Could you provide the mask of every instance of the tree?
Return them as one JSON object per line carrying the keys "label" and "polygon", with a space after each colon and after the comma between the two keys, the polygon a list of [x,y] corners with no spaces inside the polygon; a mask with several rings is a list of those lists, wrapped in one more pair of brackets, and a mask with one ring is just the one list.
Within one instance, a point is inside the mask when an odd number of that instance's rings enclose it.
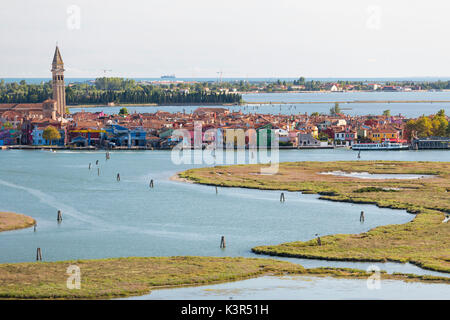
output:
{"label": "tree", "polygon": [[3,127],[6,129],[11,129],[13,128],[12,124],[8,121],[7,120],[4,124],[3,122]]}
{"label": "tree", "polygon": [[124,107],[120,109],[119,114],[120,115],[128,115],[128,111],[127,108]]}
{"label": "tree", "polygon": [[327,133],[323,132],[320,132],[318,136],[318,139],[321,141],[328,141],[329,137]]}
{"label": "tree", "polygon": [[388,110],[384,110],[383,112],[383,116],[390,117],[391,115],[391,113],[389,109]]}
{"label": "tree", "polygon": [[419,138],[428,137],[432,135],[433,131],[433,125],[431,119],[428,117],[422,116],[416,120],[411,120],[407,122],[406,128],[409,133],[416,132],[416,133]]}
{"label": "tree", "polygon": [[335,106],[330,109],[330,114],[332,115],[336,115],[342,112],[341,111],[341,110],[339,106],[339,103],[335,102]]}
{"label": "tree", "polygon": [[61,139],[61,135],[60,133],[55,127],[51,126],[47,126],[44,130],[43,134],[43,138],[49,141],[51,141],[51,145],[54,142],[52,141]]}
{"label": "tree", "polygon": [[435,136],[442,137],[446,136],[447,132],[448,122],[444,115],[438,115],[439,113],[433,117],[432,122],[432,135]]}
{"label": "tree", "polygon": [[411,135],[412,132],[416,132],[418,137],[423,137],[436,136],[441,137],[450,136],[450,125],[445,115],[445,110],[441,110],[434,115],[430,116],[421,116],[416,120],[412,120],[408,121],[406,125],[406,129],[407,135]]}

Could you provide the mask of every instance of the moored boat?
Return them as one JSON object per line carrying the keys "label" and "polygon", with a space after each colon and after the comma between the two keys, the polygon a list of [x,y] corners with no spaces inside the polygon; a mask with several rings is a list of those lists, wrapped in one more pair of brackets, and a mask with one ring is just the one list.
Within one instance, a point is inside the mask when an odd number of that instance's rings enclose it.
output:
{"label": "moored boat", "polygon": [[387,142],[375,143],[357,143],[352,145],[352,149],[355,150],[405,150],[409,148],[409,145],[403,143],[397,142],[389,142],[385,141]]}

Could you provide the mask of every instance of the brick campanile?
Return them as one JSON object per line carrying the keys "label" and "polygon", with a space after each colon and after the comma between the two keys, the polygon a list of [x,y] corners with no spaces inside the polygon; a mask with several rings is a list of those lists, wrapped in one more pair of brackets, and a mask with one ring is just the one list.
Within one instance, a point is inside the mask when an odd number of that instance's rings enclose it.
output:
{"label": "brick campanile", "polygon": [[65,88],[64,77],[64,65],[58,46],[56,47],[52,64],[52,80],[53,98],[57,103],[57,112],[59,116],[64,117],[66,108]]}

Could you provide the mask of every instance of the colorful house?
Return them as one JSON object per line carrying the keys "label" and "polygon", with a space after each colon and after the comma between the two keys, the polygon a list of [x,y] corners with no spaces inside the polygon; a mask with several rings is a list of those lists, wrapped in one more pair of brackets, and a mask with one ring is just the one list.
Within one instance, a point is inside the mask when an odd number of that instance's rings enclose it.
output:
{"label": "colorful house", "polygon": [[105,130],[105,137],[108,141],[113,143],[117,146],[125,146],[129,148],[135,146],[146,147],[146,131],[140,127],[136,128],[129,128],[118,125],[109,125]]}
{"label": "colorful house", "polygon": [[60,134],[61,138],[58,140],[51,141],[47,140],[43,137],[45,128],[47,127],[47,125],[43,125],[43,126],[35,124],[31,134],[32,138],[32,145],[38,146],[39,145],[49,145],[64,146],[65,144],[65,130],[63,129],[57,128]]}
{"label": "colorful house", "polygon": [[339,142],[341,144],[352,145],[353,143],[357,138],[357,132],[350,127],[348,126],[343,129],[344,130],[337,131],[335,132],[334,137],[335,142]]}
{"label": "colorful house", "polygon": [[387,127],[385,128],[375,128],[369,131],[369,139],[373,142],[379,143],[385,141],[397,142],[400,138],[400,134],[398,130],[394,128],[391,128]]}
{"label": "colorful house", "polygon": [[1,123],[0,121],[0,146],[7,145],[9,145],[20,144],[21,136],[21,130],[18,130],[12,126],[9,122]]}

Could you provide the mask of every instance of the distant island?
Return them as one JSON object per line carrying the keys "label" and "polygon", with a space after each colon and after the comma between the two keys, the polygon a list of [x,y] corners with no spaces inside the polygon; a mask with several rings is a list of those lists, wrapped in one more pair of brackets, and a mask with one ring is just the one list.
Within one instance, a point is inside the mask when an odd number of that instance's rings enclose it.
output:
{"label": "distant island", "polygon": [[[450,90],[450,81],[398,81],[372,82],[340,80],[333,82],[310,80],[301,77],[297,80],[287,81],[247,81],[243,80],[223,81],[186,81],[176,80],[175,75],[166,75],[161,77],[161,81],[138,81],[131,79],[104,77],[89,81],[70,83],[66,86],[66,105],[151,104],[163,105],[174,104],[195,104],[200,105],[217,104],[243,104],[242,95],[243,93],[299,92],[356,92],[361,91],[384,92],[392,92],[430,90],[435,91]],[[10,83],[0,80],[0,103],[35,103],[43,101],[52,97],[52,85],[50,81],[45,83],[37,84],[28,84],[25,80]]]}
{"label": "distant island", "polygon": [[[160,84],[138,83],[134,80],[130,79],[116,78],[110,78],[102,77],[91,82],[79,83],[71,83],[66,86],[66,105],[113,104],[156,104],[160,105],[169,104],[237,104],[242,102],[242,97],[239,93],[219,88],[210,88],[198,83],[181,83]],[[19,82],[7,83],[3,80],[0,80],[0,103],[35,103],[43,101],[52,97],[52,84],[50,81],[42,84],[27,84],[25,80]]]}

